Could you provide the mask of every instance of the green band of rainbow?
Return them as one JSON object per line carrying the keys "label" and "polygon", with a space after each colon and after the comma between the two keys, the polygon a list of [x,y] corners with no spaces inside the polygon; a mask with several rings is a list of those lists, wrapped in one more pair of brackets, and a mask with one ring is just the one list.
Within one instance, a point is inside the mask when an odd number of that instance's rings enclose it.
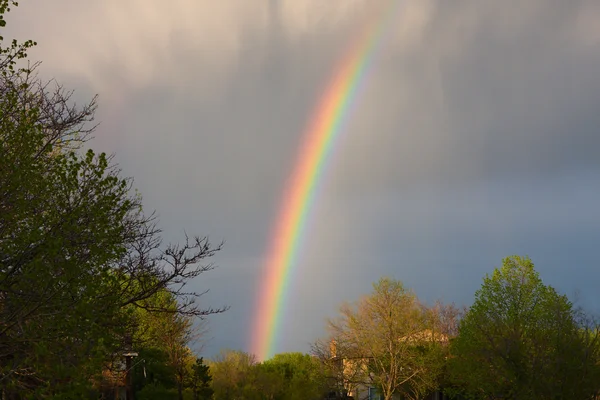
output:
{"label": "green band of rainbow", "polygon": [[272,237],[259,293],[252,335],[251,352],[255,354],[260,361],[273,357],[281,325],[286,298],[300,243],[304,235],[307,219],[332,149],[349,118],[351,107],[362,84],[386,29],[395,13],[394,7],[401,0],[389,0],[389,7],[384,7],[382,12],[361,32],[358,39],[351,43],[350,50],[336,69],[332,79],[321,99],[303,137],[303,143],[298,154],[298,159],[283,197],[281,209]]}

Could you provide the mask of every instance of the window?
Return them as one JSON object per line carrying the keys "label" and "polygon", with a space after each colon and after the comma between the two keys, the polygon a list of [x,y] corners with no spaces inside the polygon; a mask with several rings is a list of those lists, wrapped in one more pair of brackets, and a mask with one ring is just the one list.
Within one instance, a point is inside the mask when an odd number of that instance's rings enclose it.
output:
{"label": "window", "polygon": [[383,397],[376,388],[373,387],[369,387],[368,394],[369,395],[368,398],[370,400],[383,400]]}

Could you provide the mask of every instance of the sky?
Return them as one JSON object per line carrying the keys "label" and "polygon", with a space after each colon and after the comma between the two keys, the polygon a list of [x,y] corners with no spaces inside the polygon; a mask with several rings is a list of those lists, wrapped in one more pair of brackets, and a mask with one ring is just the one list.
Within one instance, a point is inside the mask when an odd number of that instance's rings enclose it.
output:
{"label": "sky", "polygon": [[80,104],[99,94],[94,150],[113,153],[125,176],[133,176],[147,210],[157,210],[166,241],[181,241],[184,231],[227,243],[213,260],[219,268],[198,277],[191,285],[199,290],[209,289],[200,304],[232,307],[226,313],[211,317],[202,355],[210,358],[225,348],[249,351],[251,327],[260,314],[256,304],[272,230],[277,220],[286,179],[292,172],[303,133],[322,92],[354,37],[365,27],[370,10],[390,1],[403,2],[390,31],[327,163],[289,289],[277,351],[309,351],[310,343],[325,334],[326,319],[334,316],[343,301],[354,301],[371,290],[371,284],[384,276],[400,279],[427,303],[439,299],[469,306],[484,276],[511,254],[530,255],[543,280],[591,310],[600,311],[600,205],[600,2],[593,0],[502,2],[490,0],[190,0],[102,0],[23,0],[8,16],[5,36],[38,41],[30,59],[41,60],[40,77],[53,78],[75,91],[74,99]]}

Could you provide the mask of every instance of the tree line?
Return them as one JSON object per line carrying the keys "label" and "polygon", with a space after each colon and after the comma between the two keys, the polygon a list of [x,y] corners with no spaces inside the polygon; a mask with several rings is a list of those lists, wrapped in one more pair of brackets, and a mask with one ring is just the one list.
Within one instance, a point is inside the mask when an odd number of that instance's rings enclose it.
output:
{"label": "tree line", "polygon": [[513,256],[504,259],[502,265],[486,276],[470,307],[459,307],[438,301],[428,306],[399,280],[384,278],[373,284],[373,291],[355,302],[342,304],[338,316],[327,321],[327,336],[314,342],[310,355],[279,354],[263,363],[256,363],[252,355],[240,352],[224,353],[210,363],[215,400],[238,399],[386,399],[465,399],[491,400],[600,399],[600,326],[597,321],[552,287],[543,283],[529,257]]}
{"label": "tree line", "polygon": [[437,302],[431,307],[423,304],[413,291],[406,288],[401,281],[385,278],[374,284],[373,292],[355,303],[342,305],[339,317],[330,320],[328,324],[329,336],[313,345],[314,352],[335,372],[337,392],[356,394],[358,388],[368,386],[376,388],[383,399],[424,399],[436,392],[455,399],[593,399],[600,397],[600,332],[597,320],[572,303],[566,295],[560,294],[552,287],[543,283],[531,260],[527,257],[513,256],[504,259],[502,266],[485,276],[471,307],[458,308],[454,305]]}

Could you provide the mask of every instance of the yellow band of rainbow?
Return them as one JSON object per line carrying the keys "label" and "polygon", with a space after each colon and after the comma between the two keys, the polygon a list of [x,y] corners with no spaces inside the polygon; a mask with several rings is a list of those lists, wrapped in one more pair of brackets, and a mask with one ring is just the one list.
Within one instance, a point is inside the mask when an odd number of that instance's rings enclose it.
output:
{"label": "yellow band of rainbow", "polygon": [[401,0],[385,0],[389,1],[364,28],[334,71],[333,78],[321,98],[303,136],[303,142],[298,153],[298,159],[284,192],[280,212],[275,224],[260,285],[258,299],[255,309],[257,314],[253,321],[253,325],[250,351],[260,360],[265,360],[274,356],[285,303],[285,297],[301,240],[303,236],[308,215],[314,200],[317,187],[321,179],[334,144],[338,141],[344,125],[348,121],[351,107],[365,78],[386,30],[390,27],[398,5]]}

